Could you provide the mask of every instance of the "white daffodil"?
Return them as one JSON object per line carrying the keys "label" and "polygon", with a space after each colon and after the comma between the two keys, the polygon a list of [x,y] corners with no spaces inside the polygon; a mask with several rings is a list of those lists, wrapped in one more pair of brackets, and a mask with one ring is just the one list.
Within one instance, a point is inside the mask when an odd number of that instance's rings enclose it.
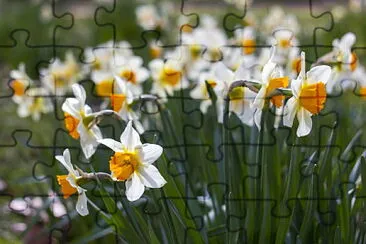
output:
{"label": "white daffodil", "polygon": [[190,47],[190,52],[193,57],[202,57],[208,61],[218,61],[222,59],[222,55],[221,48],[227,44],[227,38],[225,34],[221,29],[217,28],[217,22],[210,16],[204,15],[200,20],[200,27],[196,28],[190,33],[182,33],[182,44]]}
{"label": "white daffodil", "polygon": [[241,64],[235,73],[228,68],[221,62],[218,62],[213,69],[217,83],[214,88],[215,92],[217,95],[217,109],[218,119],[219,123],[223,123],[225,106],[225,100],[228,95],[230,99],[229,110],[230,112],[234,112],[242,122],[250,126],[254,125],[253,124],[253,117],[254,111],[249,102],[255,97],[255,93],[250,90],[246,87],[236,87],[229,93],[230,87],[234,81],[243,80],[251,80],[251,74],[250,69],[246,67],[245,63]]}
{"label": "white daffodil", "polygon": [[22,97],[20,102],[18,103],[18,107],[17,112],[19,117],[23,118],[26,117],[31,116],[34,121],[39,121],[42,113],[45,114],[50,112],[53,111],[53,107],[52,102],[49,97],[51,95],[45,89],[41,88],[31,88],[27,90],[27,92]]}
{"label": "white daffodil", "polygon": [[206,82],[213,88],[215,88],[217,84],[217,79],[214,73],[214,69],[212,69],[208,72],[201,72],[199,76],[198,82],[195,88],[190,92],[190,96],[194,99],[197,99],[202,100],[200,105],[200,109],[202,113],[206,113],[208,108],[212,103],[211,98],[210,100],[209,94],[207,88]]}
{"label": "white daffodil", "polygon": [[312,121],[311,116],[320,112],[324,107],[326,100],[326,89],[325,85],[331,76],[331,67],[324,65],[314,67],[305,74],[305,53],[301,52],[301,71],[297,79],[293,80],[291,84],[291,88],[293,95],[287,102],[284,109],[284,113],[283,122],[285,126],[292,127],[295,116],[296,116],[299,122],[299,126],[297,130],[297,137],[307,136],[310,132],[312,127]]}
{"label": "white daffodil", "polygon": [[290,14],[286,14],[282,8],[278,6],[273,6],[270,10],[268,14],[263,20],[263,28],[261,29],[263,34],[269,35],[275,31],[281,29],[287,29],[291,31],[295,34],[299,33],[300,29],[300,26],[296,16]]}
{"label": "white daffodil", "polygon": [[77,170],[74,169],[71,163],[71,158],[70,154],[69,149],[63,151],[63,156],[59,155],[54,157],[68,170],[68,175],[57,175],[57,179],[58,183],[61,187],[61,190],[65,199],[78,192],[78,198],[76,206],[77,211],[81,216],[85,216],[89,214],[87,203],[87,197],[85,192],[87,191],[78,185],[78,181],[82,178]]}
{"label": "white daffodil", "polygon": [[[261,84],[261,87],[257,94],[253,103],[253,107],[256,108],[254,119],[255,123],[259,130],[261,129],[261,121],[262,111],[265,106],[268,96],[274,91],[278,88],[284,88],[288,86],[288,77],[284,77],[282,74],[282,69],[272,60],[274,55],[275,49],[276,48],[272,47],[272,53],[270,58],[266,64],[264,65],[259,83]],[[283,105],[284,96],[280,95],[271,97],[271,103],[278,108]]]}
{"label": "white daffodil", "polygon": [[138,119],[139,119],[139,117],[135,111],[134,112],[132,108],[132,104],[134,101],[134,96],[130,88],[130,83],[128,83],[123,80],[119,77],[115,75],[115,89],[112,95],[111,96],[111,104],[113,111],[115,111],[123,120],[127,122],[132,120],[134,123],[139,132],[139,133],[143,133],[143,128],[141,124]]}
{"label": "white daffodil", "polygon": [[91,72],[91,79],[95,84],[95,88],[94,90],[97,96],[104,97],[110,97],[114,90],[115,89],[114,84],[114,76],[112,72],[103,70],[96,70]]}
{"label": "white daffodil", "polygon": [[119,142],[112,139],[105,139],[98,141],[113,150],[116,153],[111,158],[109,162],[112,175],[112,178],[117,181],[125,181],[126,189],[126,196],[129,201],[136,201],[144,194],[145,186],[151,188],[160,188],[167,183],[161,175],[156,167],[151,164],[161,156],[163,149],[161,146],[153,144],[143,144],[141,143],[139,134],[132,128],[132,121],[130,121],[122,134]]}
{"label": "white daffodil", "polygon": [[43,69],[40,71],[41,75],[41,81],[44,86],[52,93],[58,95],[63,95],[70,90],[71,86],[79,80],[83,78],[86,72],[78,63],[72,53],[68,52],[66,56],[65,62],[63,62],[58,59],[51,63],[48,69]]}
{"label": "white daffodil", "polygon": [[26,73],[25,67],[25,63],[20,63],[17,70],[11,70],[10,75],[11,80],[9,84],[10,86],[13,90],[13,99],[16,103],[20,103],[22,100],[22,98],[25,93],[26,89],[28,89],[33,83],[33,82]]}
{"label": "white daffodil", "polygon": [[359,67],[358,62],[358,58],[356,54],[352,51],[352,47],[356,41],[356,37],[354,33],[347,33],[340,39],[335,39],[332,44],[333,46],[333,51],[329,54],[319,59],[328,62],[332,62],[337,64],[332,68],[332,76],[331,80],[327,85],[327,91],[330,93],[334,91],[335,89],[339,89],[340,82],[349,78],[355,70]]}
{"label": "white daffodil", "polygon": [[115,59],[115,64],[113,70],[114,75],[119,77],[129,84],[131,90],[133,94],[137,96],[141,94],[142,90],[141,83],[147,80],[149,76],[148,70],[142,66],[143,62],[142,58],[137,56],[131,56],[127,58],[123,56],[117,56]]}
{"label": "white daffodil", "polygon": [[235,33],[235,39],[237,43],[237,44],[242,46],[242,51],[243,55],[250,55],[254,53],[256,49],[256,40],[255,31],[253,27],[249,26],[242,29],[236,29],[234,35]]}
{"label": "white daffodil", "polygon": [[101,44],[94,48],[89,47],[85,49],[84,54],[84,58],[85,62],[89,63],[88,67],[90,71],[94,71],[98,70],[109,71],[113,68],[110,66],[114,64],[113,60],[115,55],[127,57],[131,56],[133,54],[131,44],[126,41],[122,41],[118,43],[114,43],[113,41],[108,41],[108,42]]}
{"label": "white daffodil", "polygon": [[161,17],[158,13],[157,9],[154,5],[150,4],[145,4],[147,5],[143,5],[136,8],[136,15],[138,24],[145,30],[152,30],[163,27],[164,23],[163,19]]}
{"label": "white daffodil", "polygon": [[91,108],[85,104],[86,98],[86,94],[84,88],[78,84],[74,84],[72,87],[75,98],[67,98],[65,102],[63,103],[62,108],[65,114],[65,125],[70,134],[75,140],[80,138],[80,142],[84,155],[88,160],[95,152],[98,145],[98,140],[102,139],[102,134],[98,126],[94,123],[97,116],[102,112],[97,113],[93,113]]}
{"label": "white daffodil", "polygon": [[175,90],[183,89],[188,87],[188,81],[185,77],[183,70],[183,66],[180,62],[170,59],[165,62],[160,59],[154,59],[149,64],[149,68],[151,72],[151,75],[154,81],[152,87],[151,93],[154,93],[158,95],[163,98],[165,98],[167,93],[169,96],[173,96]]}

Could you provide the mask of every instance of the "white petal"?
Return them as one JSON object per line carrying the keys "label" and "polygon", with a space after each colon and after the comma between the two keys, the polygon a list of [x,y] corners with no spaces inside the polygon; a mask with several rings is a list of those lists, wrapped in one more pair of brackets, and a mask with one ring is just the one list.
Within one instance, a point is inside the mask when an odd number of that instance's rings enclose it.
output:
{"label": "white petal", "polygon": [[87,203],[87,197],[84,189],[78,187],[79,194],[77,202],[76,207],[77,212],[82,216],[85,216],[89,214]]}
{"label": "white petal", "polygon": [[312,125],[311,113],[305,109],[304,108],[300,108],[297,114],[297,118],[299,122],[299,126],[297,132],[297,136],[300,137],[308,135],[311,131]]}
{"label": "white petal", "polygon": [[72,85],[72,89],[75,97],[79,100],[82,105],[86,104],[85,103],[86,98],[86,94],[85,90],[82,86],[77,83],[76,83]]}
{"label": "white petal", "polygon": [[288,127],[292,127],[293,123],[298,107],[298,103],[296,98],[295,97],[291,97],[287,102],[285,105],[284,110],[283,120],[283,124]]}
{"label": "white petal", "polygon": [[140,178],[142,182],[146,187],[153,188],[160,188],[166,184],[167,183],[166,181],[159,172],[157,168],[156,167],[152,165],[148,165],[147,167],[142,167],[140,171],[139,170],[140,176]]}
{"label": "white petal", "polygon": [[84,154],[86,158],[87,159],[88,159],[95,153],[98,143],[96,139],[93,134],[88,131],[82,123],[79,123],[77,130],[80,136],[80,144],[82,148]]}
{"label": "white petal", "polygon": [[234,80],[248,80],[250,79],[250,75],[251,73],[249,69],[247,67],[245,62],[242,62],[238,69],[237,69],[235,73],[235,77]]}
{"label": "white petal", "polygon": [[219,99],[219,97],[216,102],[216,111],[218,119],[218,123],[222,124],[224,119],[224,115],[225,103],[223,99]]}
{"label": "white petal", "polygon": [[262,110],[260,109],[256,109],[255,113],[254,114],[254,121],[259,131],[261,130],[261,124]]}
{"label": "white petal", "polygon": [[309,71],[307,72],[307,76],[308,82],[313,83],[323,82],[325,84],[327,83],[330,77],[331,73],[331,69],[329,66],[325,65],[321,65],[319,66],[314,67]]}
{"label": "white petal", "polygon": [[96,146],[92,143],[90,141],[84,140],[80,140],[80,145],[81,143],[82,150],[86,159],[88,159],[94,154],[96,150]]}
{"label": "white petal", "polygon": [[[55,159],[59,161],[68,171],[69,173],[74,174],[75,174],[75,170],[74,170],[70,160],[70,156],[69,151],[70,150],[66,149],[63,154],[63,156],[59,155],[55,156]],[[69,155],[67,157],[67,151]],[[65,157],[66,154],[66,159]]]}
{"label": "white petal", "polygon": [[262,75],[262,83],[266,84],[269,80],[271,77],[272,73],[275,69],[276,68],[276,64],[274,62],[270,61],[266,63],[263,68]]}
{"label": "white petal", "polygon": [[120,152],[123,151],[123,147],[122,143],[119,142],[112,139],[101,139],[103,140],[98,140],[98,142],[108,147],[114,151],[116,152]]}
{"label": "white petal", "polygon": [[92,134],[96,141],[103,139],[103,137],[100,129],[97,125],[93,125],[90,129],[90,133]]}
{"label": "white petal", "polygon": [[141,181],[139,176],[138,176],[135,171],[132,176],[129,180],[127,180],[125,184],[126,186],[126,196],[129,201],[135,201],[139,199],[143,194],[145,189],[144,185]]}
{"label": "white petal", "polygon": [[30,111],[28,107],[28,104],[24,103],[20,103],[18,107],[17,112],[18,116],[22,118],[28,117],[30,115]]}
{"label": "white petal", "polygon": [[200,109],[203,114],[206,114],[209,106],[212,105],[212,101],[210,100],[206,100],[202,101],[200,105]]}
{"label": "white petal", "polygon": [[254,122],[254,112],[255,112],[253,108],[252,107],[248,102],[241,102],[243,103],[242,110],[240,113],[241,114],[237,114],[240,120],[245,124],[249,126],[253,126]]}
{"label": "white petal", "polygon": [[293,95],[295,98],[299,98],[300,92],[303,80],[302,80],[300,76],[299,78],[301,79],[298,79],[292,80],[291,84],[291,88]]}
{"label": "white petal", "polygon": [[78,100],[74,98],[67,98],[63,104],[62,106],[62,110],[67,113],[76,118],[80,118],[80,108],[81,110],[80,104]]}
{"label": "white petal", "polygon": [[163,151],[163,148],[159,145],[146,143],[142,145],[142,155],[143,163],[151,164],[157,160],[161,155]]}
{"label": "white petal", "polygon": [[72,168],[71,159],[70,153],[69,149],[65,149],[63,153],[63,157],[64,157],[66,163]]}
{"label": "white petal", "polygon": [[354,33],[348,32],[350,33],[346,33],[342,38],[340,42],[340,47],[343,52],[349,52],[351,48],[354,44],[356,41],[356,37]]}
{"label": "white petal", "polygon": [[266,95],[267,88],[264,86],[262,86],[255,98],[253,102],[252,106],[261,110],[262,109],[263,109],[265,103]]}
{"label": "white petal", "polygon": [[132,127],[132,121],[129,121],[127,125],[120,138],[121,142],[125,148],[129,151],[133,151],[137,146],[142,146],[140,139],[140,137],[136,130]]}
{"label": "white petal", "polygon": [[220,62],[219,62],[214,66],[213,71],[216,78],[217,76],[217,79],[227,84],[229,84],[233,81],[234,77],[234,73],[225,66],[224,63]]}

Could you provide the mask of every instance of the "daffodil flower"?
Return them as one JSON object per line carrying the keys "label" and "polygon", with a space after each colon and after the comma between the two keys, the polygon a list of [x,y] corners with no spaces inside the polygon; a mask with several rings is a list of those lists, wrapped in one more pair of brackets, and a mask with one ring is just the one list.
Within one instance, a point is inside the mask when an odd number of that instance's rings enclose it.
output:
{"label": "daffodil flower", "polygon": [[58,183],[61,187],[61,190],[65,199],[78,192],[78,198],[76,206],[77,211],[81,216],[85,216],[89,214],[87,205],[87,201],[86,190],[78,185],[78,181],[82,178],[77,170],[74,169],[71,163],[71,159],[69,149],[63,151],[63,156],[59,155],[55,157],[68,171],[68,175],[57,175],[57,179]]}
{"label": "daffodil flower", "polygon": [[109,162],[112,178],[117,181],[125,181],[126,189],[126,196],[129,201],[136,201],[144,194],[145,186],[151,188],[160,188],[167,183],[161,175],[156,167],[152,165],[160,156],[164,150],[161,146],[153,144],[143,144],[141,143],[139,134],[133,129],[132,124],[130,120],[120,138],[120,142],[110,139],[99,140],[99,143],[103,144],[111,149],[115,152]]}
{"label": "daffodil flower", "polygon": [[124,82],[128,83],[131,91],[134,95],[138,95],[142,94],[142,89],[141,84],[149,78],[149,73],[147,69],[142,66],[143,62],[142,58],[137,56],[123,57],[125,56],[117,56],[115,59],[115,63],[113,71],[114,75],[119,77],[124,80]]}
{"label": "daffodil flower", "polygon": [[291,84],[291,88],[293,95],[287,102],[284,109],[284,113],[283,122],[285,126],[292,127],[295,116],[297,116],[299,123],[297,131],[297,137],[307,136],[310,132],[312,127],[312,121],[311,116],[319,113],[324,107],[326,100],[326,88],[325,86],[331,75],[331,67],[324,65],[314,67],[305,74],[305,53],[301,52],[301,71],[297,79],[293,80]]}
{"label": "daffodil flower", "polygon": [[22,118],[26,117],[31,116],[34,121],[39,121],[42,113],[45,114],[50,112],[53,110],[53,106],[51,101],[49,97],[48,98],[49,94],[44,88],[31,88],[27,90],[27,91],[22,97],[18,104],[18,108],[17,110],[18,116]]}
{"label": "daffodil flower", "polygon": [[327,85],[327,91],[330,93],[336,89],[340,89],[340,82],[344,80],[352,79],[353,74],[359,67],[358,62],[358,58],[355,52],[352,52],[352,47],[356,41],[356,37],[354,33],[349,32],[344,35],[341,39],[335,39],[332,44],[333,46],[333,51],[329,54],[328,54],[319,59],[328,62],[335,63],[332,70],[332,77],[330,81]]}
{"label": "daffodil flower", "polygon": [[[256,96],[252,105],[256,109],[255,113],[254,118],[255,123],[259,130],[261,129],[261,121],[262,111],[265,106],[266,101],[270,94],[278,88],[283,88],[288,86],[288,77],[283,77],[281,68],[277,64],[272,61],[275,51],[275,47],[272,47],[272,53],[270,58],[263,68],[261,75],[261,87]],[[270,98],[272,104],[278,108],[283,105],[284,96],[278,95]]]}
{"label": "daffodil flower", "polygon": [[67,98],[65,102],[63,103],[62,108],[65,114],[65,125],[71,136],[75,139],[80,139],[80,143],[84,154],[88,160],[95,152],[98,145],[98,140],[102,139],[102,135],[100,130],[94,122],[96,117],[103,112],[93,113],[91,108],[85,104],[86,98],[86,94],[84,88],[78,84],[74,84],[72,87],[75,98]]}
{"label": "daffodil flower", "polygon": [[201,112],[205,114],[207,112],[208,108],[212,103],[212,102],[209,96],[209,92],[208,92],[206,83],[212,87],[210,88],[215,88],[217,84],[217,79],[214,73],[214,72],[213,68],[208,72],[201,72],[196,87],[190,92],[190,96],[194,99],[198,99],[202,100],[200,106],[200,108]]}
{"label": "daffodil flower", "polygon": [[26,73],[25,67],[25,63],[19,63],[18,69],[10,71],[10,76],[11,80],[9,84],[12,89],[14,91],[12,99],[17,103],[20,103],[22,100],[22,98],[25,94],[26,89],[30,87],[29,86],[33,84],[33,82]]}
{"label": "daffodil flower", "polygon": [[145,30],[152,30],[163,27],[164,23],[163,19],[162,18],[158,13],[156,6],[155,6],[151,4],[145,4],[147,5],[143,5],[136,8],[136,15],[138,24]]}
{"label": "daffodil flower", "polygon": [[48,69],[43,69],[40,71],[42,84],[52,93],[58,95],[63,95],[70,90],[71,85],[75,83],[79,80],[83,78],[86,72],[86,70],[81,67],[77,62],[75,58],[71,52],[68,52],[66,55],[65,63],[58,59],[51,63]]}
{"label": "daffodil flower", "polygon": [[94,70],[96,71],[92,71],[91,76],[92,81],[95,83],[95,92],[98,96],[103,97],[107,97],[111,96],[115,87],[114,86],[114,77],[112,72],[104,70]]}
{"label": "daffodil flower", "polygon": [[152,87],[151,93],[155,93],[161,97],[165,98],[167,93],[169,96],[173,96],[175,90],[178,90],[182,88],[186,88],[188,85],[188,81],[185,77],[183,70],[183,64],[177,61],[170,59],[165,62],[160,59],[157,59],[150,61],[149,66],[151,73],[151,75],[154,81]]}
{"label": "daffodil flower", "polygon": [[219,123],[223,123],[224,115],[225,104],[225,100],[228,96],[230,98],[229,109],[230,112],[234,112],[242,122],[250,126],[254,125],[253,124],[253,117],[254,111],[249,102],[255,97],[255,93],[250,90],[246,87],[236,87],[231,91],[229,91],[231,86],[233,82],[240,80],[251,80],[251,74],[250,70],[246,66],[243,62],[235,72],[235,73],[228,69],[221,61],[214,66],[214,72],[216,79],[216,83],[214,87],[214,90],[217,95],[217,109],[218,119]]}
{"label": "daffodil flower", "polygon": [[254,28],[250,26],[249,26],[242,29],[237,29],[235,32],[235,37],[238,43],[238,45],[241,45],[242,47],[242,53],[245,55],[249,55],[254,54],[254,53],[256,49],[256,38]]}

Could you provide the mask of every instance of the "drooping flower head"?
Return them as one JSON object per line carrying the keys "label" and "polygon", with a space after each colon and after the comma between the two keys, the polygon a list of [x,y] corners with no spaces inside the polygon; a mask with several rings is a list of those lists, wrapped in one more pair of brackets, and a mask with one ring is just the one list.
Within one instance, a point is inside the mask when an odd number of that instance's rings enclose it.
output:
{"label": "drooping flower head", "polygon": [[68,175],[57,175],[57,179],[58,183],[61,187],[61,190],[65,199],[69,198],[73,194],[78,193],[78,198],[76,206],[76,210],[80,215],[85,216],[89,214],[87,205],[87,201],[86,190],[78,185],[78,181],[82,178],[79,173],[79,172],[74,169],[71,163],[71,159],[69,149],[63,151],[63,156],[59,155],[55,157],[68,171]]}
{"label": "drooping flower head", "polygon": [[80,143],[84,154],[87,159],[91,157],[95,152],[98,144],[98,140],[102,139],[102,135],[100,130],[96,124],[93,123],[98,113],[93,113],[91,108],[85,104],[86,98],[86,94],[84,88],[78,84],[74,84],[72,87],[75,98],[67,98],[62,107],[65,117],[65,125],[70,135],[75,139],[80,139]]}
{"label": "drooping flower head", "polygon": [[[261,83],[261,87],[253,103],[253,107],[256,108],[255,117],[255,123],[260,130],[261,126],[261,119],[262,111],[266,103],[266,101],[270,94],[278,88],[284,88],[288,86],[288,77],[284,76],[281,68],[277,64],[273,62],[273,58],[275,51],[275,47],[272,47],[271,56],[267,63],[264,66],[261,74],[261,78],[260,83]],[[275,106],[280,108],[283,104],[284,96],[280,95],[276,95],[271,97],[270,102]]]}

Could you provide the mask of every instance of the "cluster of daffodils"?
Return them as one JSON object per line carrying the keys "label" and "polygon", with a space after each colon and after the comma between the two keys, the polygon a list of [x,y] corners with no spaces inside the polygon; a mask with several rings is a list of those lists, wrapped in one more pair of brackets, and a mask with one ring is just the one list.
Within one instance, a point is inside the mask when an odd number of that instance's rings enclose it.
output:
{"label": "cluster of daffodils", "polygon": [[[63,99],[67,96],[62,105],[64,116],[65,129],[72,138],[79,141],[85,158],[90,159],[96,152],[101,143],[115,152],[109,162],[111,174],[107,178],[116,181],[125,181],[127,200],[134,201],[141,197],[146,187],[151,188],[161,188],[166,182],[156,167],[151,164],[161,156],[163,150],[161,146],[141,143],[139,135],[144,132],[143,114],[134,106],[144,95],[149,94],[163,104],[183,89],[188,90],[191,98],[198,101],[202,114],[208,113],[211,105],[216,111],[218,123],[224,123],[225,115],[236,116],[247,126],[261,128],[264,120],[263,110],[274,110],[277,116],[274,127],[282,125],[292,127],[296,118],[298,122],[297,137],[308,136],[312,128],[312,116],[320,113],[324,108],[328,94],[333,94],[351,87],[345,80],[355,80],[361,94],[366,94],[366,72],[351,49],[357,39],[353,33],[347,33],[340,39],[333,40],[333,50],[316,61],[307,72],[304,52],[300,50],[296,36],[301,30],[295,17],[275,7],[261,22],[248,12],[241,25],[237,27],[233,37],[229,38],[212,16],[201,16],[199,27],[192,28],[184,17],[178,19],[176,29],[180,30],[178,47],[163,47],[161,42],[149,43],[150,59],[146,60],[134,54],[133,49],[127,41],[105,43],[85,49],[83,62],[79,62],[71,52],[67,53],[64,60],[58,59],[51,60],[49,67],[40,70],[39,80],[32,80],[26,73],[25,65],[21,63],[17,69],[11,71],[9,84],[13,91],[12,99],[18,106],[17,112],[20,117],[31,117],[35,120],[39,120],[42,114],[54,111],[55,100]],[[65,198],[75,194],[80,195],[75,209],[82,215],[88,214],[86,190],[82,186],[86,179],[97,177],[99,174],[85,173],[72,165],[69,150],[65,150],[62,156],[55,157],[65,166],[69,173],[57,177]],[[145,5],[138,8],[136,12],[137,22],[146,30],[168,28],[167,18],[152,5]],[[119,142],[103,137],[103,132],[98,124],[105,115],[112,115],[127,123]],[[82,80],[90,80],[94,83],[93,96],[101,98],[100,105],[87,106],[88,96],[82,85],[78,84]]]}

